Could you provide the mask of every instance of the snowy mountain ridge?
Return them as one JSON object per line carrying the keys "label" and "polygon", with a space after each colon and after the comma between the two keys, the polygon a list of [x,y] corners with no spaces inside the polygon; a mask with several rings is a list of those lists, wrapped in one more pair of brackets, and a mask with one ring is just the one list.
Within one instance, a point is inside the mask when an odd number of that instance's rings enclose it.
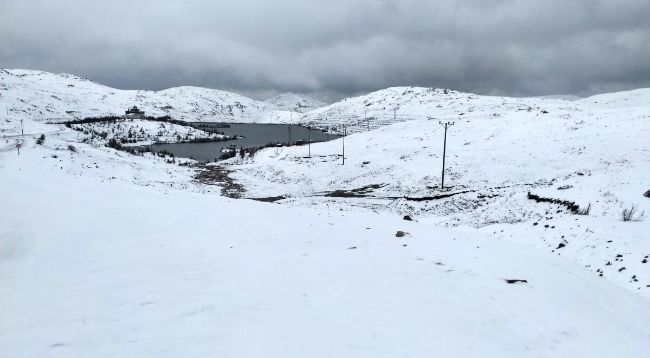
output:
{"label": "snowy mountain ridge", "polygon": [[267,112],[283,111],[273,104],[254,100],[241,95],[221,90],[187,86],[177,87],[159,91],[131,90],[120,90],[108,87],[78,76],[62,73],[55,74],[41,71],[2,69],[0,90],[4,115],[8,118],[28,118],[36,120],[44,118],[77,118],[116,115],[123,115],[125,110],[134,105],[145,111],[145,115],[160,116],[169,115],[178,120],[191,121],[255,122],[262,120]]}
{"label": "snowy mountain ridge", "polygon": [[491,111],[495,114],[514,109],[528,109],[546,101],[572,103],[563,96],[545,96],[549,98],[514,98],[483,96],[446,89],[415,87],[392,87],[360,96],[345,99],[329,105],[305,95],[297,93],[285,93],[263,101],[258,101],[227,91],[197,87],[184,86],[158,91],[130,90],[119,90],[102,85],[88,79],[70,74],[17,69],[3,69],[0,75],[0,91],[5,118],[28,118],[36,120],[47,118],[75,118],[122,115],[127,108],[136,105],[148,115],[157,116],[169,115],[178,120],[191,121],[208,121],[254,123],[284,123],[305,124],[310,121],[317,126],[341,131],[344,124],[348,126],[348,132],[354,133],[369,128],[377,128],[394,123],[431,117],[442,118],[453,118],[477,112]]}

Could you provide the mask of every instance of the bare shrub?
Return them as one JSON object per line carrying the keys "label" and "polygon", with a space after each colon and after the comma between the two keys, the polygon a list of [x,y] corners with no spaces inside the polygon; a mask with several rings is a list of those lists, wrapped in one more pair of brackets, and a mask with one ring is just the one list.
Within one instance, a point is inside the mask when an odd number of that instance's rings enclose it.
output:
{"label": "bare shrub", "polygon": [[76,147],[72,145],[68,145],[68,150],[70,150],[72,152],[77,152],[77,151]]}
{"label": "bare shrub", "polygon": [[632,204],[630,208],[624,208],[622,212],[621,213],[621,217],[622,221],[642,221],[645,215],[645,213],[643,210],[641,213],[637,214],[638,209],[638,205],[634,204]]}
{"label": "bare shrub", "polygon": [[590,202],[587,207],[582,209],[578,209],[575,213],[575,214],[580,215],[589,215],[589,214],[591,210],[592,206],[591,202]]}

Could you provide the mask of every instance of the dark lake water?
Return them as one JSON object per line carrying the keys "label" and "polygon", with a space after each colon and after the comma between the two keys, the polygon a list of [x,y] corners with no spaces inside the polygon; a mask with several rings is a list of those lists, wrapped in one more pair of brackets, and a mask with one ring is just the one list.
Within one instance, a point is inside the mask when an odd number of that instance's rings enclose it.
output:
{"label": "dark lake water", "polygon": [[214,142],[196,143],[181,143],[159,144],[152,145],[155,151],[166,150],[178,158],[192,158],[199,161],[213,161],[224,153],[220,151],[233,144],[238,148],[242,147],[246,148],[263,146],[269,143],[281,143],[286,145],[290,140],[294,146],[299,140],[306,144],[311,136],[312,142],[326,141],[339,138],[339,135],[328,134],[316,129],[311,129],[311,135],[308,128],[295,125],[255,124],[229,124],[230,128],[216,128],[212,129],[230,136],[236,135],[246,137],[234,140]]}

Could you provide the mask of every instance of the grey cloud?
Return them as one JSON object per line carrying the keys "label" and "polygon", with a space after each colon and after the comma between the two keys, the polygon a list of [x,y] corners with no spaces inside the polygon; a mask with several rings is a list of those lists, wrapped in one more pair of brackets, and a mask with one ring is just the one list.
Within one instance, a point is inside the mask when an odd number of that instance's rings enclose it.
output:
{"label": "grey cloud", "polygon": [[557,94],[589,95],[601,92],[650,87],[650,25],[650,4],[645,0],[515,1],[511,0],[463,1],[342,1],[183,1],[84,1],[6,0],[3,5],[0,21],[3,68],[24,68],[73,73],[116,88],[158,90],[175,86],[190,85],[224,89],[261,99],[286,91],[303,92],[325,101],[331,101],[392,86],[409,85],[452,88],[473,93],[518,96]]}

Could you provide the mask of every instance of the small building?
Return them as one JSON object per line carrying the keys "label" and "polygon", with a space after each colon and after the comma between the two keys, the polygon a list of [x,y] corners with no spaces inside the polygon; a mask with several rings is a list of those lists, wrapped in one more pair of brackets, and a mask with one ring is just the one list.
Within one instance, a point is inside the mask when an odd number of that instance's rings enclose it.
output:
{"label": "small building", "polygon": [[127,109],[125,113],[125,118],[134,119],[139,119],[144,118],[144,116],[145,112],[137,108],[137,106],[133,106],[131,109]]}

